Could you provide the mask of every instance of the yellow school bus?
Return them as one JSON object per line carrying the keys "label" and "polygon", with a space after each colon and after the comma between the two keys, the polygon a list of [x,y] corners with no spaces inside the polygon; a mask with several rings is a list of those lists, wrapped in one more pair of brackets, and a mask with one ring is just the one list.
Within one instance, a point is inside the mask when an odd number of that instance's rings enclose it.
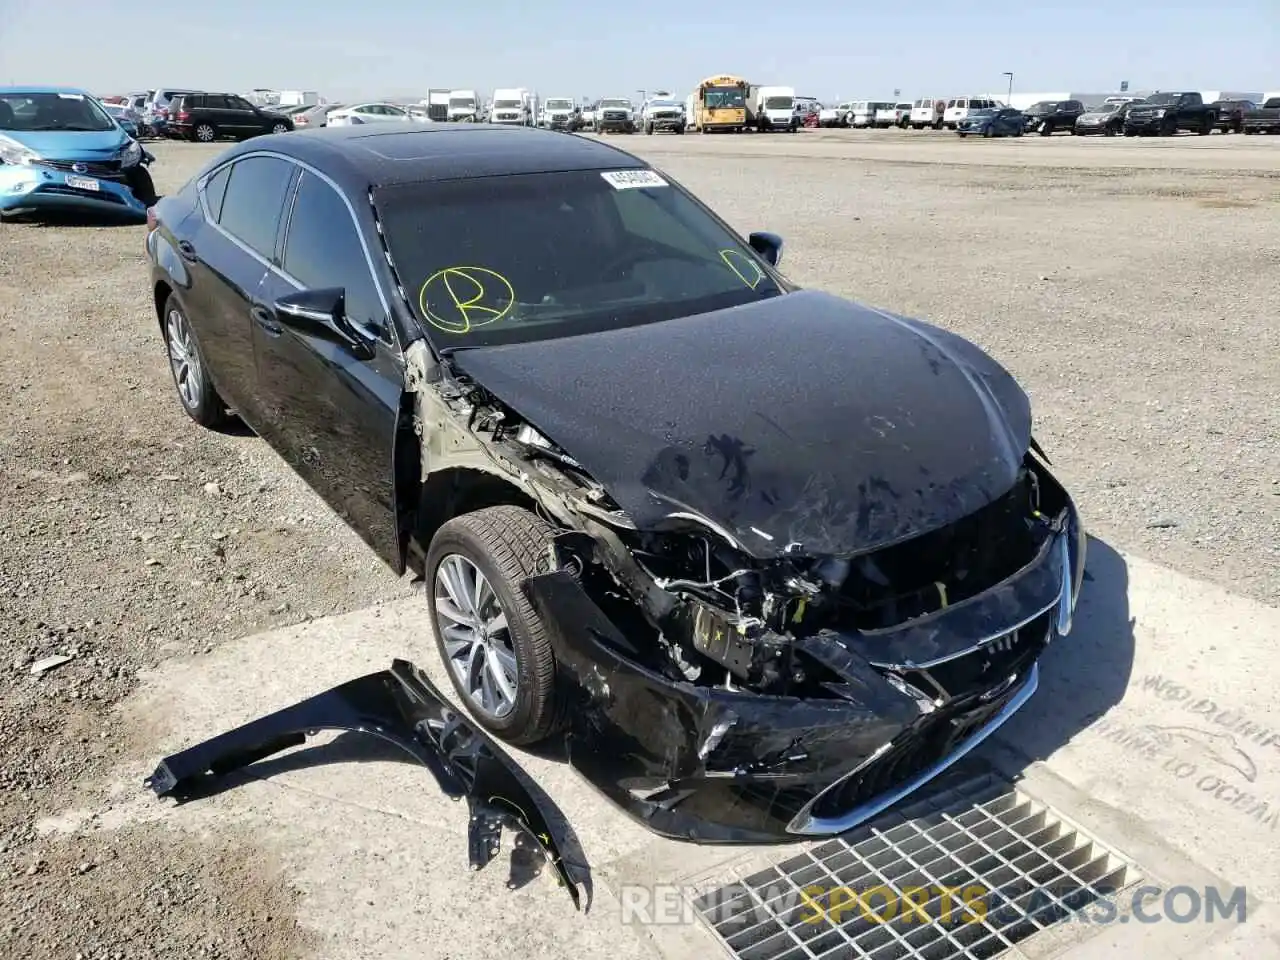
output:
{"label": "yellow school bus", "polygon": [[693,124],[700,132],[723,131],[741,132],[747,125],[747,99],[750,86],[746,80],[732,75],[717,75],[706,79],[700,83],[691,98],[693,102]]}

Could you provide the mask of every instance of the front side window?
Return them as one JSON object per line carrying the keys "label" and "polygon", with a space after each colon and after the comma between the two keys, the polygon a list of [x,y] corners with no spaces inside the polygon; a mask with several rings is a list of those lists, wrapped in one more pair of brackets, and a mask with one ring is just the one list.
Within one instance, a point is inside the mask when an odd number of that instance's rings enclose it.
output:
{"label": "front side window", "polygon": [[292,164],[275,157],[255,156],[236,161],[232,166],[223,201],[219,222],[220,226],[269,261],[273,256],[283,202],[293,170]]}
{"label": "front side window", "polygon": [[337,287],[344,288],[346,315],[355,322],[386,336],[386,319],[354,221],[344,201],[332,186],[319,177],[304,170],[301,175],[283,253],[282,269],[309,289]]}
{"label": "front side window", "polygon": [[666,320],[744,304],[781,294],[782,288],[753,252],[682,190],[651,170],[555,173],[396,186],[379,190],[375,198],[388,248],[420,322],[440,347],[466,347],[547,339]]}

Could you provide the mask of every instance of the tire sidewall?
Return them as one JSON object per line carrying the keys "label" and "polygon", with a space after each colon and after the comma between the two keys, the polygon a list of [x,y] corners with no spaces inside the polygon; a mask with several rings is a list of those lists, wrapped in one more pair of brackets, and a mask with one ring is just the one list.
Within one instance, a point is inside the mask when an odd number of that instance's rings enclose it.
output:
{"label": "tire sidewall", "polygon": [[[167,299],[163,308],[162,335],[169,372],[181,407],[198,425],[209,427],[214,425],[221,420],[222,402],[211,380],[207,362],[187,312],[177,297],[171,294]],[[170,346],[168,324],[169,313],[176,311],[181,315],[188,332],[191,348],[195,352],[200,368],[200,402],[194,409],[188,405],[179,388],[169,351]]]}
{"label": "tire sidewall", "polygon": [[442,527],[432,541],[425,566],[428,595],[434,605],[437,570],[442,560],[450,554],[459,554],[475,565],[486,578],[497,596],[507,618],[509,634],[515,652],[518,680],[515,705],[506,716],[499,718],[479,714],[458,678],[451,661],[433,609],[429,621],[438,652],[456,692],[469,711],[473,712],[486,728],[500,734],[529,728],[534,708],[532,694],[537,682],[528,627],[520,611],[529,601],[513,592],[520,588],[510,584],[493,561],[484,545],[469,528],[450,524]]}

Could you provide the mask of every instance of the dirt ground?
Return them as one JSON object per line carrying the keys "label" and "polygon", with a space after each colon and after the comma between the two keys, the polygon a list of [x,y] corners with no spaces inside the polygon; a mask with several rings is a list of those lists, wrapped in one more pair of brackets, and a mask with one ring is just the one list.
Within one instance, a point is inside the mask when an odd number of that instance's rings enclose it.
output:
{"label": "dirt ground", "polygon": [[[33,958],[286,958],[307,955],[312,941],[293,919],[293,892],[251,836],[178,834],[154,824],[86,837],[49,839],[35,829],[39,819],[91,803],[122,758],[149,755],[148,745],[124,734],[112,708],[131,693],[140,672],[172,657],[201,657],[222,642],[272,626],[362,607],[408,591],[256,437],[202,432],[185,417],[173,393],[148,292],[142,227],[0,224],[0,476],[5,484],[0,569],[0,954]],[[787,238],[784,268],[794,280],[937,322],[975,340],[1011,369],[1033,396],[1039,439],[1080,502],[1087,524],[1110,543],[1271,604],[1280,604],[1280,332],[1275,322],[1280,253],[1280,138],[1187,138],[1156,142],[1056,139],[961,143],[945,133],[821,133],[766,137],[621,137],[610,141],[648,157],[694,190],[741,230],[771,229]],[[159,143],[154,170],[161,192],[177,187],[218,148]],[[73,658],[40,678],[31,664],[54,654]]]}

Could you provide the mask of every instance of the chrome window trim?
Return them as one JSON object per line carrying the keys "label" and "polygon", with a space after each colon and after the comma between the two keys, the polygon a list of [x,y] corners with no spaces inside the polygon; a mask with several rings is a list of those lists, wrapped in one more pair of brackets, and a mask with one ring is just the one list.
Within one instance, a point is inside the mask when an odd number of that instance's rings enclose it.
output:
{"label": "chrome window trim", "polygon": [[[399,353],[403,351],[392,317],[391,308],[377,276],[369,249],[352,203],[345,193],[333,179],[307,162],[275,151],[255,150],[231,157],[210,170],[197,181],[197,189],[202,212],[206,221],[210,226],[267,269],[299,290],[307,289],[303,283],[244,242],[212,219],[205,194],[207,182],[224,169],[242,160],[258,157],[265,157],[282,160],[318,178],[335,191],[346,207],[364,255],[366,266],[386,318],[387,336],[380,334],[362,324],[352,324],[371,339],[388,346]],[[284,234],[286,247],[300,178],[292,186],[288,200],[288,210],[282,210],[281,216],[288,218]]]}

